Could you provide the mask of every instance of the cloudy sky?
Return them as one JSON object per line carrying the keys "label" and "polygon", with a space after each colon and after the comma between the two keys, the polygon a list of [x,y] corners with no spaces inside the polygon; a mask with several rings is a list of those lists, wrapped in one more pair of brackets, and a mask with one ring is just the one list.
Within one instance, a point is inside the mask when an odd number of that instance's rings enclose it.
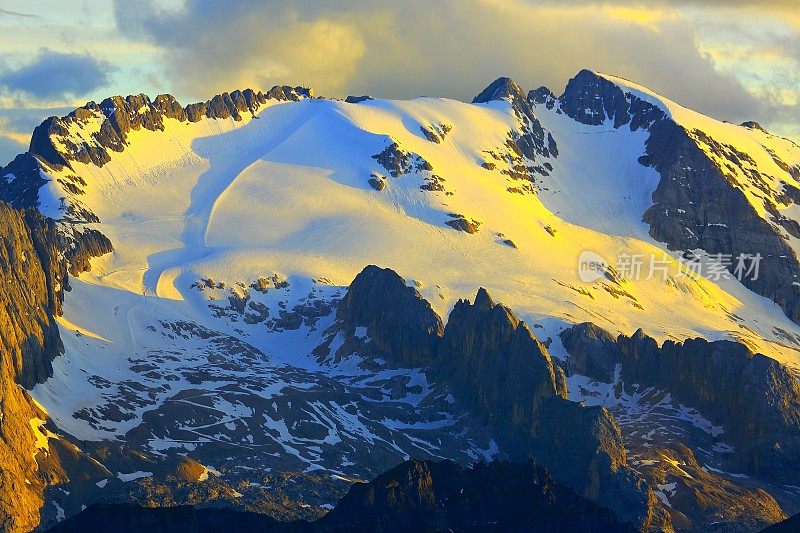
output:
{"label": "cloudy sky", "polygon": [[117,94],[170,92],[184,102],[206,99],[216,93],[243,87],[268,88],[276,84],[309,85],[322,95],[369,94],[393,99],[429,95],[468,99],[501,74],[510,76],[527,89],[547,85],[558,95],[568,79],[584,67],[616,74],[640,83],[688,107],[728,121],[757,120],[772,130],[800,141],[800,0],[599,0],[324,0],[291,2],[266,0],[3,0],[0,17],[0,156],[27,143],[29,130],[54,108],[63,108]]}

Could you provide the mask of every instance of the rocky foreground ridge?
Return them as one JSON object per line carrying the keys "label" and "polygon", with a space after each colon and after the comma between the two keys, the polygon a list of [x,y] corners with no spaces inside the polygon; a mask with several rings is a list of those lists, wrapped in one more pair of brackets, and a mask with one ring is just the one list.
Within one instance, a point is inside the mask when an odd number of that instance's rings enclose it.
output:
{"label": "rocky foreground ridge", "polygon": [[32,211],[22,212],[0,203],[0,271],[3,287],[0,291],[0,470],[0,527],[7,531],[29,531],[38,523],[39,508],[43,505],[42,482],[37,475],[38,466],[35,459],[37,444],[31,425],[44,422],[44,418],[21,386],[30,386],[47,378],[51,371],[51,361],[63,350],[54,317],[60,310],[67,270],[59,268],[58,251],[55,245],[54,225]]}
{"label": "rocky foreground ridge", "polygon": [[[48,441],[47,417],[36,405],[25,390],[45,381],[52,373],[52,360],[64,351],[55,318],[60,315],[65,290],[69,290],[68,271],[85,270],[86,264],[73,263],[66,257],[64,241],[54,222],[32,209],[17,210],[0,201],[0,276],[3,286],[0,292],[0,528],[5,531],[31,531],[39,522],[39,509],[44,503],[42,492],[47,484],[65,480],[61,457],[67,462],[75,460],[79,454],[67,443],[56,444],[51,451]],[[99,253],[90,246],[81,248],[79,243],[71,256],[85,258]]]}
{"label": "rocky foreground ridge", "polygon": [[[369,265],[356,277],[337,306],[336,320],[316,352],[319,358],[347,357],[347,353],[358,353],[369,364],[370,359],[385,359],[393,366],[422,366],[433,381],[464,403],[471,415],[496,437],[503,457],[523,463],[533,458],[575,496],[611,512],[614,519],[636,530],[672,530],[674,520],[699,520],[709,511],[707,507],[688,517],[666,506],[657,498],[649,478],[630,466],[624,433],[611,411],[603,406],[587,407],[568,400],[567,376],[579,374],[601,381],[616,381],[623,390],[631,384],[668,388],[682,402],[693,404],[736,436],[736,460],[756,475],[780,480],[793,478],[796,467],[792,462],[798,404],[797,383],[787,370],[768,358],[751,353],[739,343],[695,340],[658,346],[641,332],[615,340],[598,327],[584,323],[565,331],[560,338],[571,356],[565,361],[554,360],[524,321],[520,321],[509,308],[494,302],[486,290],[480,288],[473,302],[459,300],[444,324],[423,297],[392,270]],[[693,451],[684,447],[673,457],[698,478],[709,476],[704,482],[722,487],[716,505],[753,501],[763,506],[753,526],[785,518],[778,504],[766,493],[741,491],[688,460]],[[27,440],[5,440],[8,447],[20,450],[37,448],[25,425],[39,416],[22,389],[16,386],[4,394],[27,407],[4,419],[3,429],[26,428]],[[47,300],[48,288],[60,289],[54,277],[49,286],[40,263],[26,282],[39,292],[44,313],[35,324],[52,326],[60,299]],[[12,266],[35,251],[35,233],[26,233],[22,213],[5,207],[5,216],[24,237],[9,248],[7,260]],[[27,531],[36,518],[17,515],[23,502],[16,500],[5,510],[10,530]],[[46,464],[50,483],[70,477],[59,461],[65,454],[56,449]],[[30,351],[30,369],[46,367],[48,358],[59,351],[52,336],[44,344],[51,351]],[[120,508],[91,510],[81,521],[113,516],[138,517],[139,510]],[[347,502],[354,507],[381,499],[355,485]],[[25,501],[33,513],[40,506],[43,481],[33,485]],[[388,502],[418,501],[402,492],[381,490]],[[31,463],[19,465],[21,479],[37,479],[36,465]],[[324,527],[353,513],[332,513],[313,527]],[[71,462],[80,461],[81,452],[60,440],[58,446],[69,452]],[[452,515],[483,520],[481,513],[460,509]],[[199,512],[181,509],[165,516],[194,516],[201,523]],[[369,520],[392,520],[391,505]],[[28,370],[28,377],[18,379],[43,379],[48,371]],[[422,512],[418,520],[456,520]],[[331,350],[333,338],[343,338],[344,351]],[[66,283],[66,264],[62,259],[60,277]],[[410,479],[426,471],[414,465]],[[394,479],[395,470],[376,480]],[[16,499],[26,493],[11,492]],[[37,331],[29,323],[24,330]]]}
{"label": "rocky foreground ridge", "polygon": [[[335,358],[354,352],[369,358],[382,358],[401,366],[410,363],[401,335],[425,340],[412,360],[425,363],[431,375],[468,406],[471,413],[492,430],[506,456],[521,462],[535,456],[558,480],[589,499],[615,511],[619,518],[642,529],[680,527],[710,527],[719,519],[739,521],[744,530],[757,529],[786,516],[770,493],[739,484],[699,465],[691,449],[698,444],[688,437],[661,450],[651,448],[649,456],[673,458],[676,471],[653,471],[629,465],[626,448],[631,446],[627,429],[621,429],[610,409],[598,404],[588,408],[566,399],[569,393],[566,376],[581,375],[598,382],[615,384],[616,390],[634,395],[644,389],[671,393],[671,405],[691,407],[721,427],[735,450],[725,458],[728,471],[742,471],[778,486],[795,480],[800,470],[796,464],[800,389],[792,372],[774,360],[752,352],[739,342],[692,339],[679,344],[668,340],[661,346],[641,332],[615,339],[593,324],[581,324],[563,331],[560,338],[569,355],[566,360],[554,360],[529,327],[502,304],[496,304],[484,289],[479,290],[473,303],[463,300],[456,303],[443,329],[441,320],[418,292],[391,270],[368,266],[356,278],[337,309],[337,321],[318,350],[323,357],[335,336],[344,339],[338,351],[327,355]],[[670,485],[667,480],[677,475],[695,480],[686,485],[690,495],[684,503],[686,514],[664,506],[654,496],[653,487]],[[389,308],[398,319],[384,319]]]}
{"label": "rocky foreground ridge", "polygon": [[367,483],[355,483],[333,510],[315,522],[280,523],[265,516],[222,509],[202,509],[187,507],[149,508],[127,505],[94,505],[50,530],[55,533],[65,533],[107,528],[122,532],[156,528],[163,532],[198,532],[228,530],[294,532],[371,531],[535,531],[634,532],[634,528],[618,522],[610,511],[600,508],[559,484],[542,468],[534,463],[519,464],[504,462],[481,464],[466,468],[450,461],[412,461],[403,463]]}

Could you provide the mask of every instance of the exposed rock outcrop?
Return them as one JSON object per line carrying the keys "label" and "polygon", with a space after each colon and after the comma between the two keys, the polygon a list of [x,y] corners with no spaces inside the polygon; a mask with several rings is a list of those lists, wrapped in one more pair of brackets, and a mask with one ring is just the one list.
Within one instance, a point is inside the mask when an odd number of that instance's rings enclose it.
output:
{"label": "exposed rock outcrop", "polygon": [[586,322],[574,326],[564,331],[560,335],[563,344],[570,354],[566,364],[569,375],[577,374],[589,376],[600,381],[610,383],[614,378],[614,370],[619,358],[619,349],[614,338],[608,332],[592,323]]}
{"label": "exposed rock outcrop", "polygon": [[420,126],[420,129],[426,139],[437,144],[442,143],[452,129],[452,125],[446,124],[436,124],[428,127],[424,126]]}
{"label": "exposed rock outcrop", "polygon": [[649,470],[649,475],[663,492],[669,493],[669,501],[690,523],[683,526],[694,531],[724,530],[747,531],[757,531],[766,526],[786,518],[777,501],[766,491],[738,485],[700,465],[691,449],[684,445],[676,444],[667,448],[659,448],[652,451],[660,460],[648,461],[652,465],[640,467]]}
{"label": "exposed rock outcrop", "polygon": [[[692,250],[700,248],[711,254],[728,254],[735,258],[742,254],[759,254],[763,257],[758,277],[744,276],[741,282],[750,289],[776,302],[793,321],[800,322],[800,288],[793,282],[800,278],[800,264],[794,252],[773,225],[759,215],[740,189],[732,184],[699,146],[697,141],[688,136],[685,129],[671,121],[662,121],[651,128],[651,137],[646,141],[647,154],[640,159],[643,164],[654,167],[662,176],[653,194],[653,204],[644,215],[644,219],[650,226],[650,235],[674,250]],[[736,265],[734,260],[729,271]]]}
{"label": "exposed rock outcrop", "polygon": [[474,234],[478,232],[481,224],[481,222],[474,219],[469,219],[463,215],[454,213],[448,215],[452,219],[445,221],[445,224],[459,231],[462,231],[470,234]]}
{"label": "exposed rock outcrop", "polygon": [[759,354],[753,355],[744,345],[730,341],[709,342],[702,339],[694,339],[679,343],[667,341],[659,349],[654,339],[645,336],[639,329],[631,338],[621,337],[617,341],[620,347],[623,379],[630,383],[651,383],[657,387],[674,391],[674,395],[688,405],[696,405],[706,416],[725,427],[747,472],[792,484],[800,472],[800,386],[794,376],[775,360]]}
{"label": "exposed rock outcrop", "polygon": [[535,457],[552,472],[557,479],[582,495],[614,511],[619,519],[646,529],[655,526],[669,528],[669,520],[660,509],[652,491],[626,468],[626,454],[620,428],[608,410],[600,407],[588,408],[567,400],[567,388],[562,370],[553,363],[545,347],[533,335],[528,327],[503,305],[494,303],[484,289],[479,289],[473,304],[461,299],[451,312],[439,350],[438,374],[475,415],[485,418],[509,455],[519,461]]}
{"label": "exposed rock outcrop", "polygon": [[[744,345],[731,341],[707,341],[703,339],[691,339],[681,343],[666,340],[660,348],[656,341],[639,330],[631,337],[620,335],[615,341],[598,327],[584,324],[561,333],[561,338],[570,355],[568,367],[586,369],[586,375],[609,382],[607,368],[620,365],[619,379],[628,387],[635,383],[669,391],[676,400],[697,409],[712,421],[723,426],[735,449],[735,453],[743,468],[752,474],[785,483],[792,483],[800,474],[800,384],[791,372],[775,360],[759,354],[754,354]],[[607,361],[584,366],[582,362],[590,352],[594,359]]]}
{"label": "exposed rock outcrop", "polygon": [[113,247],[111,241],[103,234],[99,231],[91,228],[86,228],[82,230],[75,230],[71,232],[69,240],[71,244],[64,247],[65,251],[64,253],[69,263],[69,274],[76,276],[82,272],[91,270],[90,258],[97,257],[113,251]]}
{"label": "exposed rock outcrop", "polygon": [[384,177],[373,174],[368,180],[369,185],[376,191],[381,191],[385,189],[386,185],[386,180]]}
{"label": "exposed rock outcrop", "polygon": [[357,96],[350,95],[345,98],[345,102],[347,103],[351,103],[355,104],[366,101],[373,100],[372,96],[367,95]]}
{"label": "exposed rock outcrop", "polygon": [[509,131],[503,152],[488,151],[488,154],[498,161],[506,162],[509,167],[501,171],[512,179],[527,181],[534,183],[537,175],[548,175],[548,166],[551,170],[553,166],[542,159],[558,156],[557,144],[551,133],[545,131],[534,111],[532,105],[519,85],[509,78],[501,77],[496,80],[473,99],[472,104],[479,104],[502,100],[509,102],[518,120],[518,127]]}
{"label": "exposed rock outcrop", "polygon": [[45,380],[52,372],[52,361],[63,349],[54,316],[59,313],[67,271],[58,257],[57,240],[53,223],[33,212],[19,212],[0,202],[0,278],[4,286],[0,292],[0,530],[14,532],[28,532],[38,525],[43,485],[37,474],[38,467],[36,462],[38,421],[46,417],[34,405],[22,387],[30,387]]}
{"label": "exposed rock outcrop", "polygon": [[520,131],[510,131],[507,146],[519,157],[525,157],[529,163],[536,161],[542,157],[555,157],[558,153],[555,141],[550,133],[544,130],[524,92],[519,85],[509,78],[501,77],[496,80],[473,99],[472,104],[503,100],[508,101],[520,122]]}
{"label": "exposed rock outcrop", "polygon": [[6,178],[0,182],[0,200],[16,208],[33,207],[37,206],[38,200],[38,191],[47,181],[40,172],[40,161],[30,152],[26,152],[16,156],[6,167],[0,168],[0,176]]}
{"label": "exposed rock outcrop", "polygon": [[549,88],[542,86],[534,90],[529,91],[527,98],[529,102],[535,105],[543,105],[548,109],[554,109],[557,99],[553,92]]}
{"label": "exposed rock outcrop", "polygon": [[433,167],[423,158],[417,154],[404,151],[398,143],[390,140],[389,144],[379,153],[372,156],[392,177],[396,178],[413,172],[432,171]]}
{"label": "exposed rock outcrop", "polygon": [[532,113],[524,92],[520,86],[513,80],[507,77],[500,77],[493,82],[471,100],[473,104],[486,103],[494,101],[503,100],[509,101],[514,109],[521,113]]}
{"label": "exposed rock outcrop", "polygon": [[32,211],[20,212],[0,202],[0,271],[4,285],[0,295],[0,311],[3,317],[1,329],[2,345],[8,355],[4,360],[11,364],[13,380],[27,388],[45,380],[52,372],[51,360],[63,350],[54,317],[61,312],[64,286],[67,281],[66,270],[59,258],[58,239],[54,224]]}
{"label": "exposed rock outcrop", "polygon": [[758,122],[754,121],[746,121],[739,124],[743,127],[745,127],[749,129],[755,129],[764,132],[764,133],[768,133],[766,129],[761,126]]}
{"label": "exposed rock outcrop", "polygon": [[501,304],[495,304],[484,289],[479,289],[474,304],[460,299],[450,313],[439,350],[439,356],[443,365],[443,374],[451,383],[456,396],[475,406],[500,428],[521,428],[528,438],[535,437],[542,431],[539,420],[542,403],[551,398],[566,398],[566,386],[562,372],[554,366],[545,347],[535,338],[526,324],[518,320],[510,310]]}
{"label": "exposed rock outcrop", "polygon": [[569,81],[558,101],[559,109],[568,116],[581,123],[591,125],[599,125],[613,120],[613,127],[618,128],[627,124],[632,132],[642,128],[649,128],[653,123],[663,120],[666,116],[663,110],[648,102],[623,92],[619,86],[589,70],[584,69]]}
{"label": "exposed rock outcrop", "polygon": [[430,365],[436,358],[437,343],[444,330],[441,319],[415,288],[406,286],[402,278],[392,270],[369,265],[356,276],[337,308],[336,323],[327,344],[328,348],[335,334],[341,334],[345,340],[337,352],[337,356],[349,355],[355,351],[361,354],[382,357],[394,365],[412,367]]}

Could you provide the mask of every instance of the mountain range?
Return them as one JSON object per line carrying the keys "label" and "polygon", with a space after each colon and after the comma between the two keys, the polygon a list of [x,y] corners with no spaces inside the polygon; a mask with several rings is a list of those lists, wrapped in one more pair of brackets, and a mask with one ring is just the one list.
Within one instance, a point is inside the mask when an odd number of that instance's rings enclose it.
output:
{"label": "mountain range", "polygon": [[800,511],[800,146],[751,122],[736,125],[703,116],[623,78],[584,70],[570,80],[559,97],[544,87],[526,92],[512,80],[499,77],[469,103],[426,97],[402,101],[360,97],[322,98],[303,86],[235,91],[185,106],[169,95],[113,97],[43,121],[32,133],[30,149],[0,169],[0,333],[0,523],[6,531],[78,530],[118,517],[122,522],[252,520],[278,530],[510,529],[521,530],[757,531]]}

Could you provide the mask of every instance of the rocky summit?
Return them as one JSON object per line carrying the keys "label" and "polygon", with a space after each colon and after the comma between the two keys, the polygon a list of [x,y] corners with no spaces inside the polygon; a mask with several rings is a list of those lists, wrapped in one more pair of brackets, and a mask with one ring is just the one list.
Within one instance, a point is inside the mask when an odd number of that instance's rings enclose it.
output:
{"label": "rocky summit", "polygon": [[279,531],[758,531],[800,513],[800,363],[799,258],[800,147],[754,123],[732,124],[701,115],[624,78],[582,69],[559,94],[547,86],[529,90],[505,76],[491,83],[469,103],[443,98],[318,97],[305,87],[233,90],[188,105],[169,95],[112,96],[48,119],[33,130],[29,149],[0,168],[0,528],[6,531],[210,531],[224,529]]}

